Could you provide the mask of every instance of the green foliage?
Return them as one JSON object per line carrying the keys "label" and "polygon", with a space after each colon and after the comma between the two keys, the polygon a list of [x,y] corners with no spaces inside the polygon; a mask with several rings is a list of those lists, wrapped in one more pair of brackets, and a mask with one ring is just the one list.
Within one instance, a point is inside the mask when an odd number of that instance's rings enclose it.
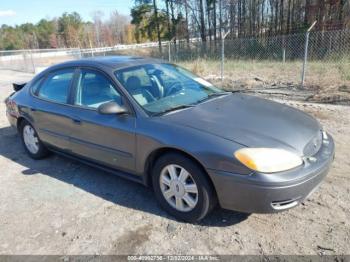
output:
{"label": "green foliage", "polygon": [[62,36],[64,41],[65,46],[77,47],[80,46],[80,36],[83,24],[81,16],[76,12],[74,12],[69,14],[67,13],[63,13],[63,14],[58,20],[58,34]]}
{"label": "green foliage", "polygon": [[[107,20],[102,20],[101,14],[94,15],[94,22],[85,22],[77,12],[67,13],[63,13],[60,17],[52,19],[42,19],[36,24],[27,23],[17,26],[0,25],[0,50],[36,49],[59,48],[87,48],[99,46],[109,46],[117,44],[130,44],[135,42],[135,26],[131,24],[128,16],[120,14],[116,11],[112,12]],[[151,35],[150,30],[145,33],[146,36]],[[165,18],[159,15],[161,20]]]}
{"label": "green foliage", "polygon": [[147,39],[148,38],[148,34],[150,31],[149,24],[151,16],[152,9],[151,5],[147,4],[141,4],[131,9],[131,14],[132,18],[131,23],[135,25],[135,37],[137,41],[137,42],[141,42]]}
{"label": "green foliage", "polygon": [[76,12],[74,12],[70,14],[65,12],[58,20],[58,29],[59,33],[64,33],[71,27],[75,29],[79,29],[79,28],[82,24],[82,19],[80,15]]}
{"label": "green foliage", "polygon": [[166,14],[162,10],[158,10],[158,19],[156,19],[152,5],[152,1],[144,1],[136,1],[136,6],[131,9],[131,16],[132,18],[131,23],[135,25],[135,37],[137,42],[152,41],[157,41],[157,22],[159,23],[160,29],[161,38],[166,37],[167,29],[167,19]]}
{"label": "green foliage", "polygon": [[36,27],[37,37],[38,42],[40,47],[57,47],[54,42],[51,41],[55,38],[55,25],[54,21],[50,21],[45,19],[41,19],[43,20],[40,20]]}
{"label": "green foliage", "polygon": [[82,32],[83,27],[87,24],[83,22],[81,17],[78,13],[74,12],[72,13],[65,13],[57,19],[50,20],[44,19],[40,20],[37,24],[27,23],[17,26],[11,27],[13,26],[2,25],[0,28],[0,50],[30,49],[41,48],[57,48],[59,44],[58,42],[61,41],[61,47],[79,47],[83,37]]}
{"label": "green foliage", "polygon": [[23,34],[24,34],[23,30],[19,27],[8,27],[10,26],[3,25],[0,29],[0,49],[8,50],[19,49],[23,49],[24,47],[24,43]]}

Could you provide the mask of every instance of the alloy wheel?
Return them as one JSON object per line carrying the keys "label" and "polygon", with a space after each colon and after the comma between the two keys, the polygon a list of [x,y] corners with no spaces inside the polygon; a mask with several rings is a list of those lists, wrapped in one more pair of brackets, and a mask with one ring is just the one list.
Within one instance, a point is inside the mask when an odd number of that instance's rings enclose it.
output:
{"label": "alloy wheel", "polygon": [[159,182],[162,194],[168,203],[174,208],[179,211],[184,212],[188,212],[194,209],[198,202],[198,188],[193,178],[189,172],[184,168],[178,165],[171,164],[164,167],[159,178]]}
{"label": "alloy wheel", "polygon": [[34,130],[30,125],[26,125],[23,129],[23,139],[26,147],[29,151],[30,153],[34,154],[38,153],[39,149],[38,141],[38,137],[36,135]]}

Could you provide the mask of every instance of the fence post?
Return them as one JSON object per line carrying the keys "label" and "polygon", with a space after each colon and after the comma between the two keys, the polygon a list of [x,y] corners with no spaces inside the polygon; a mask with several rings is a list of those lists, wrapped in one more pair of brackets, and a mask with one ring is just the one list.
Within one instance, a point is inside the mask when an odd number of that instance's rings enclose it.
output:
{"label": "fence post", "polygon": [[171,41],[168,41],[168,61],[171,62]]}
{"label": "fence post", "polygon": [[29,51],[30,53],[31,64],[33,69],[33,73],[35,73],[36,69],[35,71],[35,66],[33,58],[32,50]]}
{"label": "fence post", "polygon": [[[171,42],[176,38],[175,37],[171,38],[168,42],[168,60],[170,63],[172,59],[171,56]],[[176,53],[176,50],[175,51]]]}
{"label": "fence post", "polygon": [[221,41],[221,81],[223,81],[224,64],[224,39],[222,36]]}
{"label": "fence post", "polygon": [[285,59],[286,49],[284,48],[283,47],[282,54],[283,63],[285,63]]}
{"label": "fence post", "polygon": [[221,80],[223,83],[224,73],[224,57],[225,59],[224,48],[225,40],[226,36],[230,33],[228,32],[224,33],[226,34],[221,33],[221,61]]}
{"label": "fence post", "polygon": [[91,40],[89,39],[90,48],[91,56],[94,57],[94,54],[92,46]]}
{"label": "fence post", "polygon": [[306,36],[305,45],[304,54],[304,58],[302,70],[301,86],[303,89],[304,85],[305,79],[306,68],[308,52],[309,33],[309,31],[307,31]]}
{"label": "fence post", "polygon": [[304,52],[304,58],[302,71],[301,84],[302,89],[304,86],[305,79],[306,67],[308,54],[308,50],[309,36],[310,32],[317,22],[318,21],[314,21],[314,22],[309,28],[306,33],[305,47]]}

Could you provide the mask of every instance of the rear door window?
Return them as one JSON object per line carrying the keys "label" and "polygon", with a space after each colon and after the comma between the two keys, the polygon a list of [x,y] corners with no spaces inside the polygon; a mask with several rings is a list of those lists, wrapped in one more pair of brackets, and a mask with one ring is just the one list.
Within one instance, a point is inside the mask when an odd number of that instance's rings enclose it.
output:
{"label": "rear door window", "polygon": [[43,98],[54,102],[61,103],[67,103],[69,91],[69,88],[74,75],[74,69],[64,69],[66,70],[62,70],[56,71],[48,76],[47,78],[41,86],[37,95],[41,98]]}
{"label": "rear door window", "polygon": [[31,85],[31,90],[33,94],[37,94],[37,92],[40,86],[43,81],[43,78],[41,78],[35,82]]}

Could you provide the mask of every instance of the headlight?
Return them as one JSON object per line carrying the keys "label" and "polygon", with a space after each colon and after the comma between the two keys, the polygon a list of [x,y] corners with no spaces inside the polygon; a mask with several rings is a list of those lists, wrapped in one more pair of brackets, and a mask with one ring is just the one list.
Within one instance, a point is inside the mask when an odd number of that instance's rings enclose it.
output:
{"label": "headlight", "polygon": [[283,149],[271,148],[243,148],[236,151],[234,155],[240,162],[249,168],[256,171],[266,173],[271,173],[283,171],[291,169],[301,165],[303,162],[301,158],[297,155],[291,152],[287,151]]}

